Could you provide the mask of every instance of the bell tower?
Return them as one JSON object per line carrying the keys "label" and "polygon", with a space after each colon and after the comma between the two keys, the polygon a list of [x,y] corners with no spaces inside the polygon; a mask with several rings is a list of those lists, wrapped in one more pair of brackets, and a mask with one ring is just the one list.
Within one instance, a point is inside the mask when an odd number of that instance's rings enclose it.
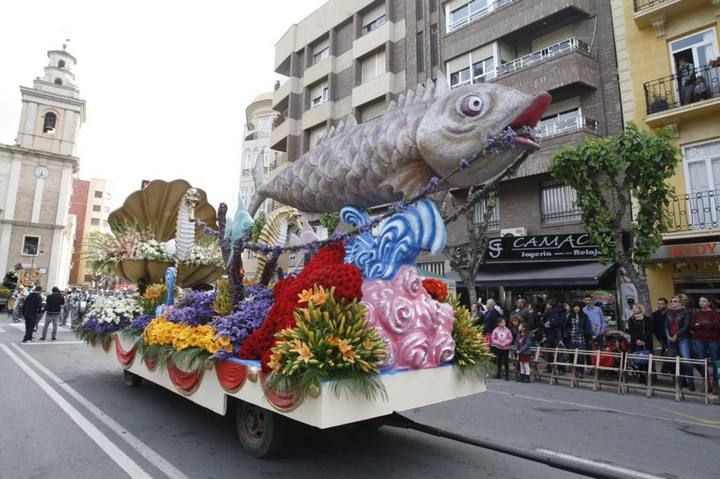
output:
{"label": "bell tower", "polygon": [[65,44],[61,50],[51,50],[47,52],[49,63],[44,69],[44,76],[35,78],[32,88],[21,86],[22,104],[22,112],[16,142],[19,147],[62,155],[76,156],[76,146],[81,124],[85,121],[85,101],[79,98],[79,90],[74,83],[75,77],[73,69],[77,62],[74,56],[67,52]]}

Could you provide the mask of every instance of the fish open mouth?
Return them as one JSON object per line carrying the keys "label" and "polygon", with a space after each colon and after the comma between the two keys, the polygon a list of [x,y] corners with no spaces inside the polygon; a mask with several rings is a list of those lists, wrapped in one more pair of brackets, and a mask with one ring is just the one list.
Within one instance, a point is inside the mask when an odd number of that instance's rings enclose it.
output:
{"label": "fish open mouth", "polygon": [[547,93],[542,93],[534,99],[528,108],[527,108],[506,127],[510,129],[514,132],[514,143],[534,149],[539,149],[540,146],[535,135],[535,128],[552,101],[552,97]]}

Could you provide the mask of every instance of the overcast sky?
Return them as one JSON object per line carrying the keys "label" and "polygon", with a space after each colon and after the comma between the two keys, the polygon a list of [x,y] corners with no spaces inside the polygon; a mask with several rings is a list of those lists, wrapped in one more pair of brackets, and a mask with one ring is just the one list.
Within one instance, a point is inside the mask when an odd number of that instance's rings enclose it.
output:
{"label": "overcast sky", "polygon": [[79,135],[80,178],[106,178],[113,182],[113,207],[118,207],[129,193],[138,188],[142,179],[183,179],[207,191],[213,205],[226,200],[234,210],[238,186],[245,107],[259,93],[271,90],[276,79],[283,78],[273,72],[274,45],[292,24],[296,23],[322,4],[324,0],[201,1],[131,0],[120,2],[69,0],[0,0],[3,23],[0,33],[0,143],[13,144],[17,131],[21,106],[19,85],[31,86],[34,78],[42,75],[47,62],[46,50],[61,48],[64,39],[69,38],[68,51],[78,59],[75,82],[87,104],[87,119]]}

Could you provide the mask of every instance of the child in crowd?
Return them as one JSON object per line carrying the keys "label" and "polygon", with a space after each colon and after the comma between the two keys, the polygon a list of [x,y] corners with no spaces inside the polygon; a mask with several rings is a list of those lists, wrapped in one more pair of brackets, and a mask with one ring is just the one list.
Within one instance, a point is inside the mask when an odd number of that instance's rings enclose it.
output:
{"label": "child in crowd", "polygon": [[498,323],[497,327],[492,331],[491,338],[491,344],[495,349],[497,361],[497,373],[495,378],[499,380],[504,366],[504,379],[509,381],[509,351],[513,341],[513,335],[509,328],[506,327],[506,322],[504,318],[501,318]]}
{"label": "child in crowd", "polygon": [[515,343],[518,362],[520,369],[520,382],[530,383],[530,363],[532,358],[531,354],[532,338],[528,331],[525,323],[520,323],[518,330],[518,334]]}

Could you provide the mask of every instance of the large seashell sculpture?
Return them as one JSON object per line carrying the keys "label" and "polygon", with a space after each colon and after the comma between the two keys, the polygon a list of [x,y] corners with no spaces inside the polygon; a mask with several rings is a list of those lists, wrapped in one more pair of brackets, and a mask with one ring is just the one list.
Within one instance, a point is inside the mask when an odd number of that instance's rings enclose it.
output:
{"label": "large seashell sculpture", "polygon": [[375,279],[365,281],[362,286],[363,302],[368,308],[368,325],[375,327],[387,342],[385,369],[421,369],[437,367],[452,360],[454,356],[455,346],[452,336],[454,317],[453,309],[450,305],[436,301],[423,288],[421,278],[413,265],[402,265],[392,280]]}

